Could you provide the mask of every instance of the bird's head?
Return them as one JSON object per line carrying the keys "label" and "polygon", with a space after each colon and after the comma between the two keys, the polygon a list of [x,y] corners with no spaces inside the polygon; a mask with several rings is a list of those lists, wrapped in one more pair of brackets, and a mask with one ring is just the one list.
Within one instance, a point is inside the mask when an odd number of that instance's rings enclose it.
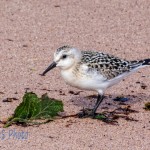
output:
{"label": "bird's head", "polygon": [[58,48],[54,54],[54,60],[50,65],[42,74],[43,75],[44,75],[49,71],[57,66],[58,67],[59,67],[63,70],[65,70],[70,69],[70,68],[81,60],[81,51],[75,48],[68,46],[65,46]]}

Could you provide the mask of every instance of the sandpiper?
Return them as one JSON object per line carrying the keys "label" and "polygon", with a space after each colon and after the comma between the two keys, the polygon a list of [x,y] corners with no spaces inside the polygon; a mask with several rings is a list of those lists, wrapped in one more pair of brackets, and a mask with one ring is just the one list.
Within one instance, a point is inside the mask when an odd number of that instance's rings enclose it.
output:
{"label": "sandpiper", "polygon": [[100,52],[90,51],[80,51],[79,49],[69,46],[65,46],[58,48],[54,54],[54,60],[50,66],[41,74],[44,75],[49,71],[57,66],[61,69],[61,74],[64,80],[70,85],[81,89],[97,91],[98,93],[97,101],[94,107],[89,115],[93,117],[94,117],[97,109],[104,98],[104,93],[106,89],[116,84],[124,78],[134,72],[141,68],[146,66],[150,66],[150,59],[139,60],[131,61],[124,60],[114,56]]}

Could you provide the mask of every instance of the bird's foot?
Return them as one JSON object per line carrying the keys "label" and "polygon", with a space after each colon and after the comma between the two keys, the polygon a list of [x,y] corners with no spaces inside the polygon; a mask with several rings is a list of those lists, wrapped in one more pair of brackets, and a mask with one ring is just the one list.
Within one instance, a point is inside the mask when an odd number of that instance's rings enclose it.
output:
{"label": "bird's foot", "polygon": [[88,117],[95,118],[95,115],[97,114],[93,113],[93,110],[91,109],[86,108],[86,109],[83,108],[80,113],[77,114],[79,118],[87,118]]}

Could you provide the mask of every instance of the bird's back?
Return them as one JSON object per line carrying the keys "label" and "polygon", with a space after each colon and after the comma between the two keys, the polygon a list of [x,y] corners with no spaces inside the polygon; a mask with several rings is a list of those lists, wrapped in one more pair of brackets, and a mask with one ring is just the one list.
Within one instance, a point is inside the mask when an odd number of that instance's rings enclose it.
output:
{"label": "bird's back", "polygon": [[82,57],[81,62],[82,64],[86,64],[88,66],[89,70],[94,70],[98,72],[105,77],[105,78],[110,79],[114,78],[126,72],[129,72],[131,70],[131,66],[132,62],[115,57],[112,55],[107,54],[98,52],[88,51],[82,51]]}

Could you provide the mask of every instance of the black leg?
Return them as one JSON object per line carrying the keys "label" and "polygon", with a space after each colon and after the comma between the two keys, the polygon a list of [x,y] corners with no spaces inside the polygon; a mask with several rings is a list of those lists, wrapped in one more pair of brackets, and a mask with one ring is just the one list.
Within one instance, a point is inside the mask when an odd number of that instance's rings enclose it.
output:
{"label": "black leg", "polygon": [[92,111],[91,115],[94,117],[97,109],[102,101],[103,101],[104,97],[103,95],[99,95],[98,93],[97,101]]}
{"label": "black leg", "polygon": [[97,100],[95,105],[93,109],[92,110],[88,109],[83,109],[83,111],[79,113],[78,114],[79,118],[83,118],[91,116],[94,118],[95,116],[96,111],[102,101],[103,101],[104,97],[105,96],[101,95],[98,94]]}

